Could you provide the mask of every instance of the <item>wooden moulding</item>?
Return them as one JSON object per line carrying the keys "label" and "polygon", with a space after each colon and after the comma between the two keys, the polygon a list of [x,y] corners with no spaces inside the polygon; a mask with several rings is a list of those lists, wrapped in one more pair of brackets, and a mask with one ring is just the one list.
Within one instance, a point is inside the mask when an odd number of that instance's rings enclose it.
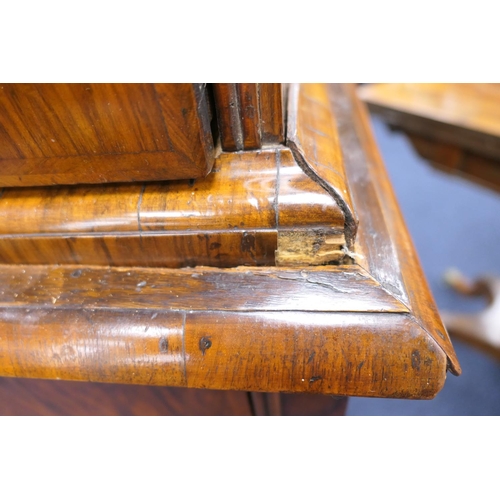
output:
{"label": "wooden moulding", "polygon": [[496,191],[500,191],[500,160],[496,160],[491,158],[472,153],[457,146],[442,143],[415,135],[410,133],[406,133],[415,151],[423,158],[431,163],[431,165],[440,170],[463,177],[473,182],[478,183]]}
{"label": "wooden moulding", "polygon": [[277,262],[285,265],[322,264],[343,259],[343,214],[334,200],[302,171],[286,148],[221,155],[217,160],[214,171],[205,178],[194,181],[173,181],[164,183],[36,188],[4,188],[0,198],[0,261],[9,264],[68,264],[179,267],[203,265],[218,267],[232,267],[240,265],[273,265]]}
{"label": "wooden moulding", "polygon": [[287,144],[290,148],[297,162],[307,174],[333,197],[343,211],[345,223],[344,231],[347,247],[352,250],[355,241],[358,221],[355,213],[347,180],[339,139],[338,127],[326,84],[291,84],[289,90],[287,129]]}
{"label": "wooden moulding", "polygon": [[217,117],[222,147],[224,151],[236,151],[258,149],[267,145],[276,145],[284,143],[284,111],[283,100],[284,92],[283,85],[278,83],[219,83],[212,85],[215,97]]}
{"label": "wooden moulding", "polygon": [[369,129],[366,114],[350,86],[329,86],[328,95],[339,126],[339,139],[352,192],[352,201],[360,215],[358,242],[350,253],[355,264],[333,266],[206,268],[185,269],[111,268],[83,266],[0,266],[0,376],[46,378],[272,392],[307,392],[339,395],[431,399],[444,385],[447,368],[457,375],[460,371],[453,348],[437,313]]}
{"label": "wooden moulding", "polygon": [[359,87],[358,92],[373,112],[380,114],[392,129],[404,132],[408,137],[417,153],[438,169],[461,176],[495,190],[500,190],[500,108],[500,85],[496,84],[375,84]]}
{"label": "wooden moulding", "polygon": [[145,181],[204,177],[212,168],[215,155],[210,123],[210,109],[205,84],[0,84],[0,186],[33,186]]}
{"label": "wooden moulding", "polygon": [[332,85],[329,91],[340,123],[341,139],[348,167],[349,181],[353,191],[353,199],[360,217],[360,235],[356,247],[356,261],[363,268],[385,289],[403,303],[408,306],[413,318],[443,350],[447,356],[450,371],[456,375],[462,372],[448,334],[443,325],[419,263],[417,255],[406,227],[394,193],[370,128],[368,114],[361,101],[357,98],[354,86],[340,85]]}

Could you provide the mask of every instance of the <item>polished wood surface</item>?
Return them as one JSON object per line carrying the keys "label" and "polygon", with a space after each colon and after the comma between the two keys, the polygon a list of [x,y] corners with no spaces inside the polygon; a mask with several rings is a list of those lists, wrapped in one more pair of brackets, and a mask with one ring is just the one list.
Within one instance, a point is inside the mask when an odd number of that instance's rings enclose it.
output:
{"label": "polished wood surface", "polygon": [[163,183],[32,188],[5,188],[0,199],[0,261],[11,264],[71,264],[181,267],[201,265],[219,267],[229,267],[241,265],[273,265],[276,261],[283,265],[323,264],[342,260],[344,217],[338,205],[325,190],[306,175],[296,163],[289,150],[282,149],[219,155],[213,172],[203,179],[187,181],[172,181]]}
{"label": "polished wood surface", "polygon": [[500,84],[375,84],[359,87],[360,96],[369,104],[371,110],[382,114],[389,123],[420,136],[425,137],[448,144],[457,145],[471,152],[484,156],[500,159]]}
{"label": "polished wood surface", "polygon": [[[8,400],[0,414],[148,414],[339,415],[345,411],[346,396],[432,399],[443,386],[448,370],[457,375],[461,370],[451,344],[435,308],[367,122],[366,111],[349,85],[291,85],[287,111],[288,135],[282,138],[284,87],[268,84],[226,84],[225,90],[239,98],[237,110],[222,107],[214,85],[221,138],[227,131],[238,152],[219,152],[213,170],[206,178],[163,182],[68,187],[4,188],[0,200],[0,348],[0,393]],[[226,131],[220,117],[230,117]]]}
{"label": "polished wood surface", "polygon": [[462,147],[438,142],[414,134],[406,133],[415,151],[423,158],[431,163],[431,165],[444,172],[454,174],[494,190],[500,191],[500,159],[495,159],[466,151]]}
{"label": "polished wood surface", "polygon": [[405,314],[379,313],[370,315],[366,313],[331,314],[319,312],[225,312],[221,311],[159,312],[141,308],[116,310],[69,308],[56,307],[57,301],[53,308],[28,307],[1,309],[0,374],[6,376],[193,387],[275,392],[313,392],[327,394],[431,399],[444,385],[447,360],[444,351]]}
{"label": "polished wood surface", "polygon": [[218,83],[213,85],[215,100],[217,108],[217,117],[222,147],[226,151],[234,151],[258,149],[266,145],[276,145],[284,142],[284,108],[283,104],[284,94],[282,84],[272,83]]}
{"label": "polished wood surface", "polygon": [[206,175],[212,167],[215,155],[208,98],[205,84],[0,84],[0,186],[30,186],[145,181],[200,177]]}
{"label": "polished wood surface", "polygon": [[284,120],[286,93],[287,89],[285,85],[280,83],[261,83],[259,86],[259,96],[261,124],[261,137],[262,145],[280,144],[285,142],[285,118]]}
{"label": "polished wood surface", "polygon": [[[350,85],[333,85],[331,95],[339,124],[340,140],[348,166],[347,170],[357,212],[363,222],[359,230],[359,242],[356,246],[356,252],[353,256],[361,267],[370,273],[377,282],[400,301],[408,306],[413,316],[417,322],[447,354],[450,371],[457,375],[461,373],[461,368],[451,343],[450,338],[444,327],[419,262],[418,257],[405,224],[371,129],[367,110],[356,96],[355,86]],[[367,178],[372,179],[370,183],[364,182]]]}
{"label": "polished wood surface", "polygon": [[[167,387],[88,383],[66,381],[4,378],[0,378],[0,416],[187,416],[247,416],[254,415],[249,396],[246,392],[205,390]],[[307,407],[294,405],[296,411],[308,411]],[[310,407],[311,415],[319,409]]]}
{"label": "polished wood surface", "polygon": [[[219,268],[199,267],[182,269],[73,266],[0,266],[0,376],[60,379],[263,392],[280,392],[431,399],[443,387],[447,370],[460,373],[458,361],[434,305],[371,134],[365,111],[351,86],[333,85],[326,90],[327,106],[334,118],[338,146],[354,210],[360,219],[356,242],[343,250],[345,265],[316,265]],[[290,161],[290,169],[297,169],[292,152],[282,147],[274,152],[236,154],[242,160],[261,153],[270,171]],[[307,181],[305,177],[284,184],[280,169],[273,190],[286,195]],[[247,200],[255,200],[263,184],[262,207],[269,198],[269,185],[262,174]],[[284,224],[291,223],[285,232],[300,231],[299,217],[283,220],[274,212],[278,238]],[[333,199],[318,168],[311,180]],[[268,397],[267,412],[276,413],[282,399]],[[198,207],[196,183],[186,186]],[[150,211],[165,210],[161,194]],[[155,227],[155,215],[148,221],[141,218],[141,227]],[[263,209],[255,214],[271,224]],[[145,190],[140,205],[147,206]],[[312,210],[315,220],[321,209]],[[295,201],[287,207],[293,212]],[[337,213],[346,214],[337,205]]]}
{"label": "polished wood surface", "polygon": [[184,310],[189,311],[293,311],[340,312],[347,311],[370,312],[406,312],[407,308],[383,288],[364,270],[355,266],[316,266],[299,268],[269,267],[243,267],[224,269],[209,267],[188,268],[184,269],[62,266],[0,266],[0,274],[3,288],[0,292],[0,307],[14,308],[46,307],[50,309],[87,308],[121,309],[148,308],[152,311]]}
{"label": "polished wood surface", "polygon": [[441,315],[451,335],[480,349],[500,361],[500,278],[493,276],[485,276],[471,282],[455,270],[449,270],[445,275],[446,282],[457,292],[469,296],[484,297],[488,305],[482,310],[475,313],[466,313],[442,311]]}

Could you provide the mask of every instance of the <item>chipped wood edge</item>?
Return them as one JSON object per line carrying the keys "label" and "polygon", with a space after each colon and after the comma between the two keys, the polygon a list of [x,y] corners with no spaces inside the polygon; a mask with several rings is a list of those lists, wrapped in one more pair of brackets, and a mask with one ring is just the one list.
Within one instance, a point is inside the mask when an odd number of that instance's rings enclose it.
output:
{"label": "chipped wood edge", "polygon": [[[248,312],[293,311],[297,310],[313,312],[369,312],[408,313],[408,308],[389,293],[361,267],[354,265],[283,267],[272,266],[221,268],[199,266],[192,268],[111,267],[72,265],[0,265],[0,308],[25,309],[79,309],[83,308],[131,310],[148,306],[151,310],[178,311]],[[320,298],[327,294],[328,308],[312,302],[300,305],[290,304],[286,293],[298,291],[305,294],[305,286],[309,297],[316,292]],[[243,301],[235,297],[234,288],[237,283],[245,284],[249,290],[260,290],[260,295],[255,302],[253,298]],[[286,290],[279,286],[282,281],[297,283],[296,290]],[[206,294],[216,300],[213,306],[205,300],[200,304],[200,294]],[[183,295],[169,295],[180,283],[185,290]],[[115,292],[110,294],[112,287],[121,290],[118,297]],[[362,297],[368,298],[369,307],[362,301]],[[329,279],[325,282],[320,278],[327,274]]]}
{"label": "chipped wood edge", "polygon": [[[332,196],[339,206],[344,214],[345,222],[345,229],[344,227],[347,249],[353,250],[358,224],[357,217],[352,206],[346,199],[342,190],[332,184],[326,179],[318,175],[317,170],[312,160],[306,156],[298,136],[298,129],[299,125],[298,114],[300,84],[290,84],[288,94],[287,127],[287,131],[286,144],[290,149],[297,163],[303,170],[308,175]],[[347,190],[349,184],[346,182]]]}

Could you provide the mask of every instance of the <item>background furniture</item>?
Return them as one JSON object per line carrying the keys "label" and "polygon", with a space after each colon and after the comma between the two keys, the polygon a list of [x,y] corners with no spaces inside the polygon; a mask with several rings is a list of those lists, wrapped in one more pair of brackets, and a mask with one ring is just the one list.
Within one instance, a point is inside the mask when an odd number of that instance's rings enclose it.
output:
{"label": "background furniture", "polygon": [[[496,190],[500,189],[500,84],[375,84],[361,87],[358,91],[372,111],[380,115],[393,129],[403,131],[410,139],[416,151],[433,165],[447,172],[458,175]],[[484,277],[471,284],[458,271],[445,273],[445,280],[458,292],[466,295],[486,297],[488,305],[483,311],[470,314],[443,312],[446,326],[452,334],[482,349],[498,358],[500,354],[500,316],[498,310],[500,291],[498,279],[493,277]]]}

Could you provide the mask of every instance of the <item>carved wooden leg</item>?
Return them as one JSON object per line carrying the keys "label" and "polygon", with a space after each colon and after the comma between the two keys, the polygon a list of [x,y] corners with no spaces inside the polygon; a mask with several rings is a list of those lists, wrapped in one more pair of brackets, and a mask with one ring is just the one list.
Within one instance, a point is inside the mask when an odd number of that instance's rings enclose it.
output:
{"label": "carved wooden leg", "polygon": [[462,294],[472,296],[485,296],[488,301],[487,307],[481,312],[473,314],[467,314],[443,312],[441,316],[450,334],[483,350],[500,360],[500,278],[494,277],[483,277],[470,284],[458,271],[448,271],[445,276],[445,280],[453,289]]}

